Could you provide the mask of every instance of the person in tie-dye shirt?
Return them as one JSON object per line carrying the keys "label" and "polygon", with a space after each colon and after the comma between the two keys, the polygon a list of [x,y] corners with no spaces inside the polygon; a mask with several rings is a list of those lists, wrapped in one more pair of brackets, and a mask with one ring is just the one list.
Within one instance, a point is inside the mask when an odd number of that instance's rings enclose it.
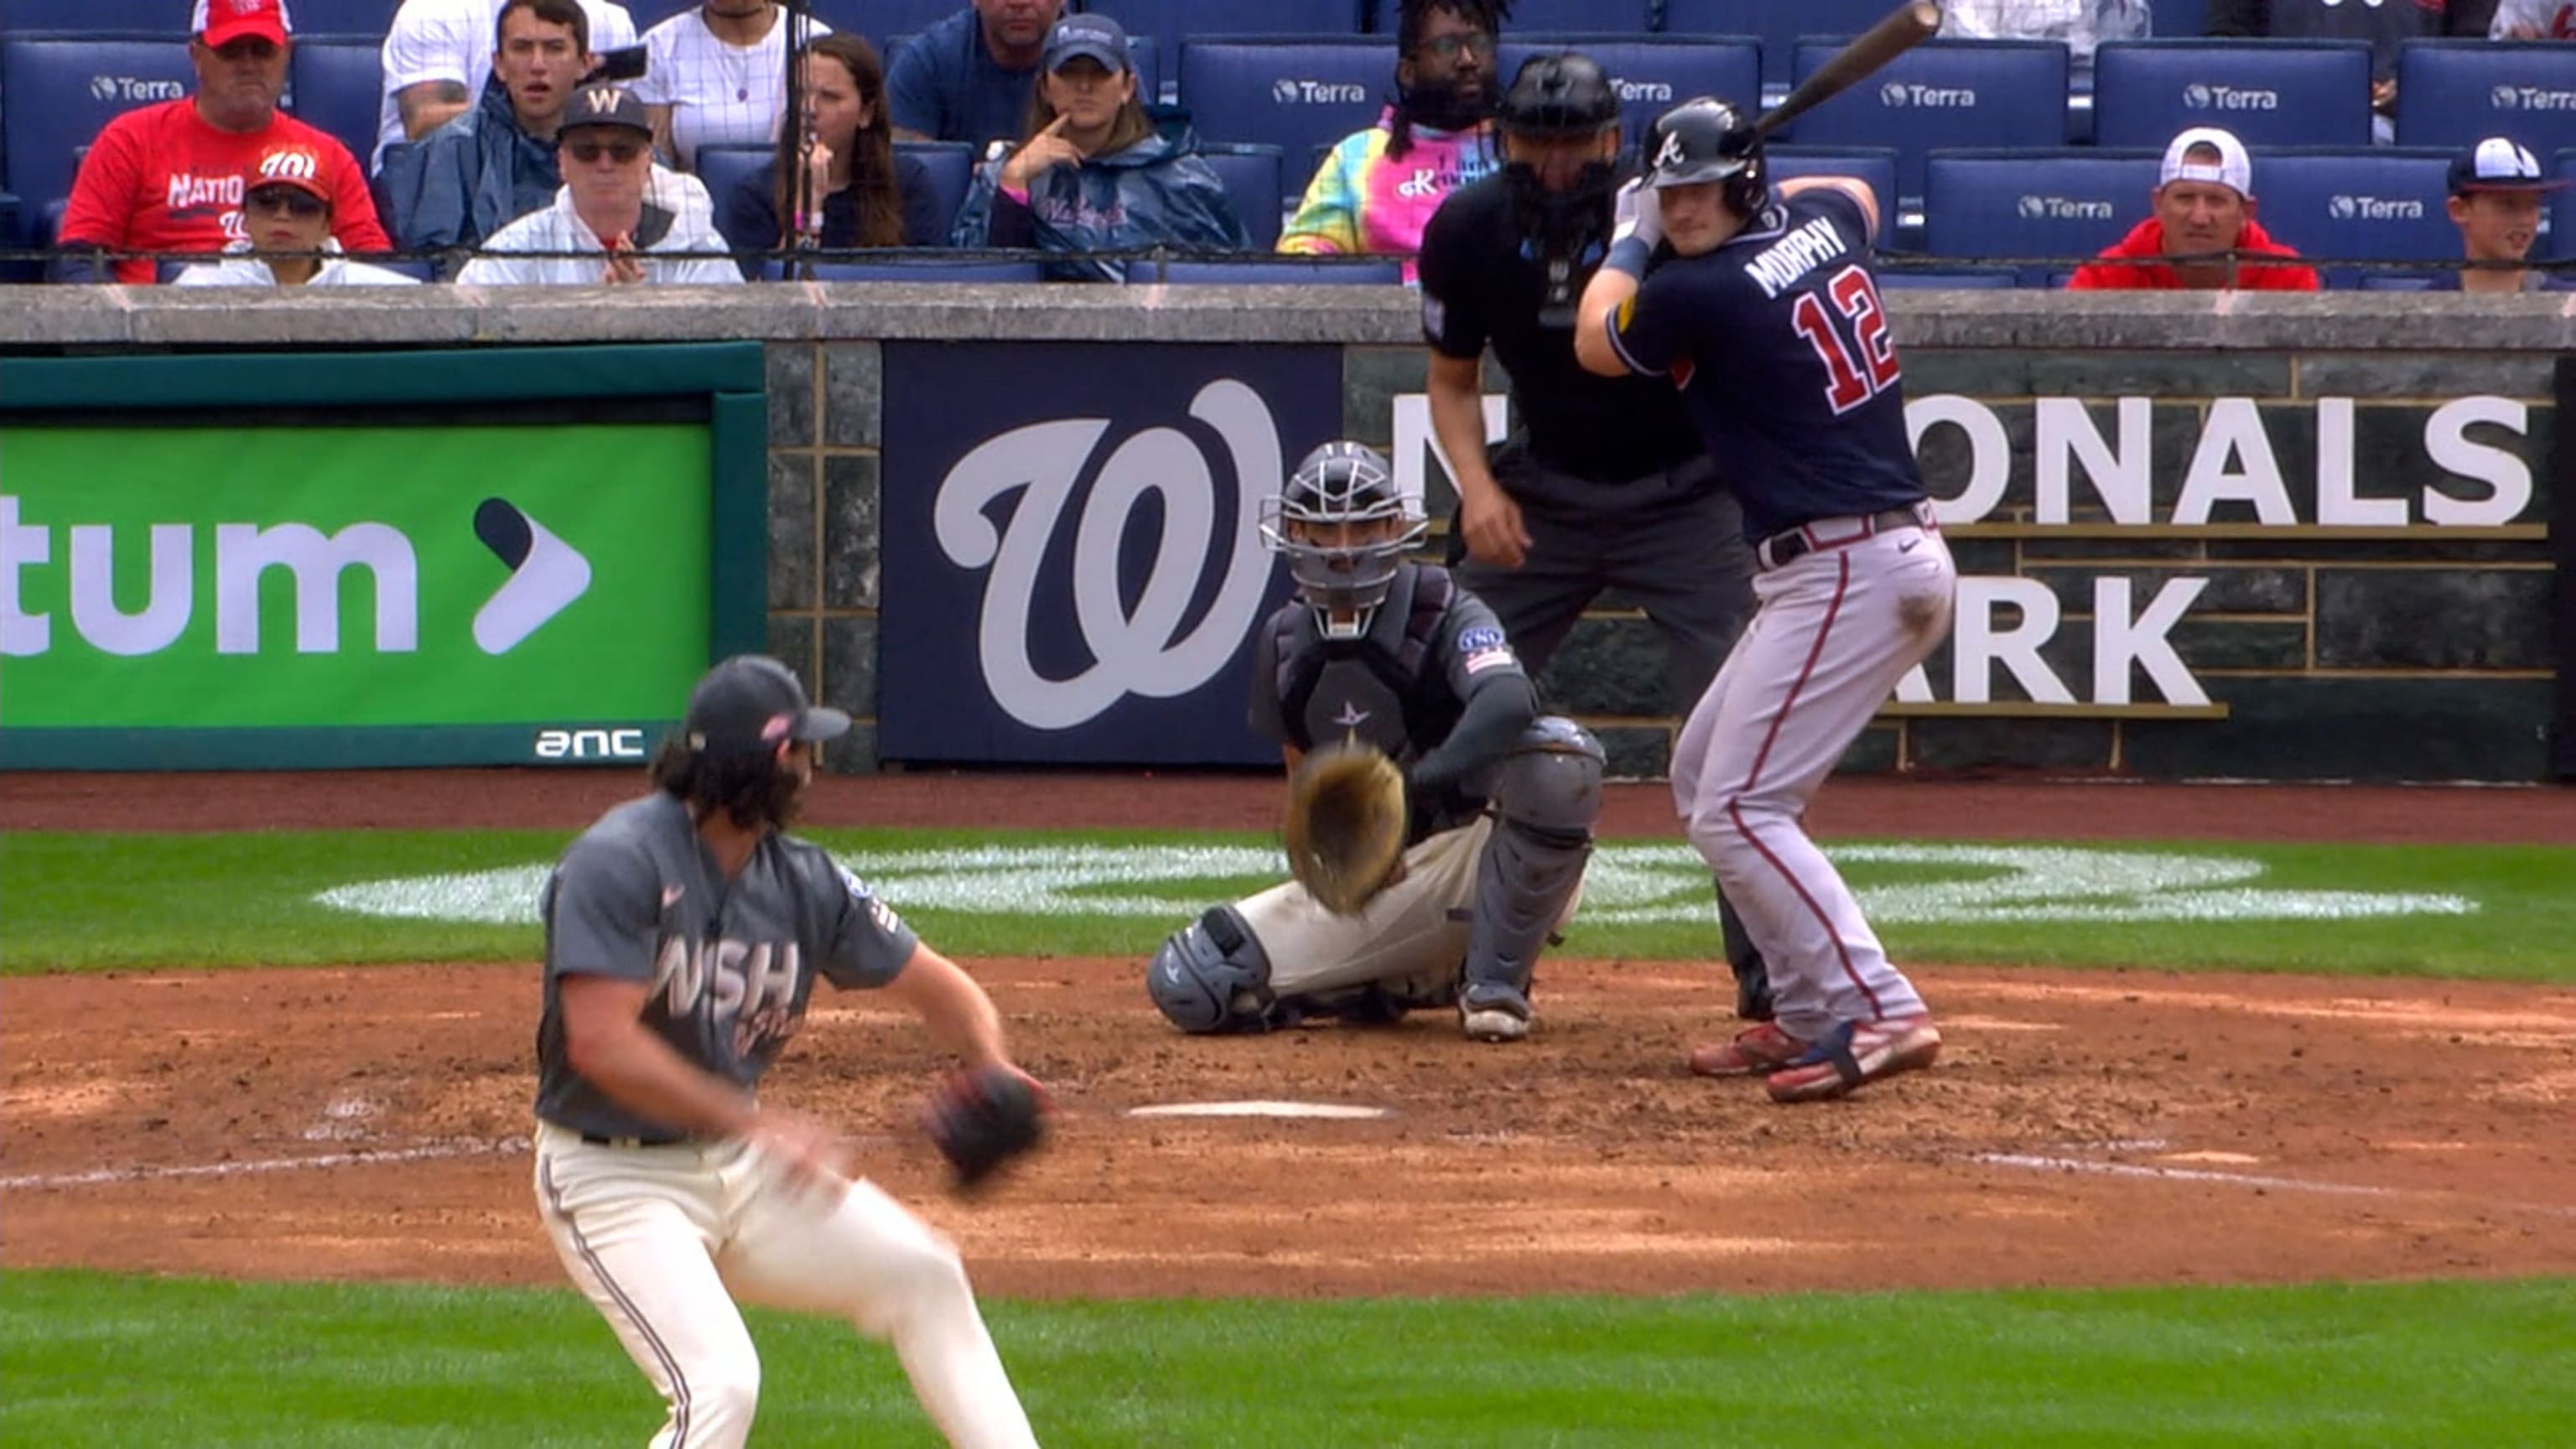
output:
{"label": "person in tie-dye shirt", "polygon": [[1498,96],[1496,53],[1499,30],[1512,0],[1402,0],[1398,14],[1397,97],[1375,126],[1347,137],[1328,153],[1277,245],[1282,253],[1313,255],[1402,255],[1408,282],[1425,227],[1447,196],[1497,170],[1500,164],[1492,119]]}

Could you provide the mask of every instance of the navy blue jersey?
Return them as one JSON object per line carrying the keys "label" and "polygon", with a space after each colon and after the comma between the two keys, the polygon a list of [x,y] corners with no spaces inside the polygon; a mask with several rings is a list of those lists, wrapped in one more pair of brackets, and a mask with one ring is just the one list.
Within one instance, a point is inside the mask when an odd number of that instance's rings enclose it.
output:
{"label": "navy blue jersey", "polygon": [[1668,258],[1650,271],[1636,296],[1609,320],[1613,349],[1636,372],[1672,376],[1712,456],[1725,458],[1752,540],[1762,539],[1820,518],[1871,514],[1917,502],[1925,496],[1905,423],[1899,366],[1883,306],[1869,267],[1866,221],[1858,203],[1838,188],[1812,188],[1764,209],[1738,237],[1697,258]]}

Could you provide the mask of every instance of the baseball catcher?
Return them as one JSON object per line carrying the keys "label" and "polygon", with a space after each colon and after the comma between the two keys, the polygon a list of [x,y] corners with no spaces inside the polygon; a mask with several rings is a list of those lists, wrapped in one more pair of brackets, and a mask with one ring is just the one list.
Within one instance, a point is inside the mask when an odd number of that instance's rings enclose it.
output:
{"label": "baseball catcher", "polygon": [[1206,914],[1165,941],[1148,967],[1147,992],[1169,1019],[1188,1032],[1259,1032],[1315,1017],[1389,1021],[1412,1009],[1457,1007],[1465,1035],[1481,1041],[1516,1041],[1530,1032],[1532,974],[1541,948],[1574,911],[1601,803],[1602,748],[1573,721],[1537,714],[1533,686],[1489,609],[1438,567],[1407,561],[1426,533],[1425,519],[1396,489],[1387,460],[1358,443],[1330,442],[1307,456],[1264,512],[1262,538],[1287,559],[1297,595],[1259,629],[1250,719],[1282,745],[1292,784],[1282,829],[1297,879]]}

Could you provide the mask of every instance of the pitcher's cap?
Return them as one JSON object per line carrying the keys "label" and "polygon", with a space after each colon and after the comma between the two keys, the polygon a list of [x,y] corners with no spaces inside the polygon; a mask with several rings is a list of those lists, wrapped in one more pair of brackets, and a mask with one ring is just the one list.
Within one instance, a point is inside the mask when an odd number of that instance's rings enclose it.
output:
{"label": "pitcher's cap", "polygon": [[782,662],[767,656],[741,654],[714,666],[693,689],[682,727],[691,750],[717,756],[774,752],[785,741],[816,742],[838,737],[851,727],[851,717],[841,710],[812,705],[800,681]]}

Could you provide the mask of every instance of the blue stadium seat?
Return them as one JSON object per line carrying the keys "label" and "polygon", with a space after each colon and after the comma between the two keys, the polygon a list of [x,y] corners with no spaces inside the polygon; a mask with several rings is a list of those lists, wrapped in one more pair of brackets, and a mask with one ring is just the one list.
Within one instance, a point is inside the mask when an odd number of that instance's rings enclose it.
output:
{"label": "blue stadium seat", "polygon": [[1997,290],[2011,289],[2022,284],[2014,269],[2008,267],[1886,268],[1876,270],[1877,283],[1882,290],[1934,290],[1957,289]]}
{"label": "blue stadium seat", "polygon": [[[1267,36],[1192,38],[1181,46],[1178,100],[1190,110],[1198,136],[1207,141],[1277,145],[1287,158],[1305,156],[1375,122],[1392,88],[1396,57],[1393,45],[1383,40]],[[1288,184],[1302,191],[1307,177],[1296,176]]]}
{"label": "blue stadium seat", "polygon": [[[888,260],[865,262],[816,262],[807,264],[813,280],[830,282],[866,281],[1037,283],[1043,281],[1043,264],[1037,261],[985,260],[931,257],[914,260]],[[763,280],[778,280],[783,274],[783,264],[775,260],[762,264]]]}
{"label": "blue stadium seat", "polygon": [[2576,47],[2563,42],[2422,41],[2404,42],[2397,66],[2398,102],[2397,139],[2402,145],[2459,148],[2491,135],[2507,135],[2539,154],[2576,144]]}
{"label": "blue stadium seat", "polygon": [[1201,156],[1216,171],[1245,230],[1250,249],[1267,252],[1275,247],[1284,219],[1288,198],[1283,154],[1278,147],[1247,144],[1203,145]]}
{"label": "blue stadium seat", "polygon": [[2361,274],[2357,290],[2412,292],[2430,290],[2433,280],[2430,275],[2410,273],[2369,271]]}
{"label": "blue stadium seat", "polygon": [[0,108],[0,153],[6,156],[6,175],[0,182],[32,208],[69,195],[77,167],[75,157],[113,117],[138,107],[185,96],[194,89],[194,75],[184,39],[156,40],[76,38],[13,35],[0,38],[0,92],[7,100]]}
{"label": "blue stadium seat", "polygon": [[1499,52],[1499,72],[1506,85],[1530,56],[1570,49],[1582,51],[1603,65],[1621,93],[1624,132],[1632,140],[1642,135],[1656,117],[1679,102],[1698,95],[1749,96],[1758,93],[1761,70],[1760,44],[1752,37],[1645,37],[1605,34],[1523,35],[1516,30],[1507,34]]}
{"label": "blue stadium seat", "polygon": [[[2445,209],[2450,152],[2428,149],[2370,148],[2258,152],[2252,157],[2259,221],[2271,235],[2309,257],[2397,261],[2437,261],[2458,257],[2462,242]],[[2351,286],[2362,274],[2359,268],[2327,267],[2319,269],[2328,286]]]}
{"label": "blue stadium seat", "polygon": [[104,0],[0,0],[0,33],[48,31],[85,33],[92,35],[129,35],[167,39],[184,38],[188,14],[187,7],[144,3],[108,3]]}
{"label": "blue stadium seat", "polygon": [[[731,213],[730,198],[740,182],[769,163],[775,153],[769,147],[700,147],[696,154],[695,173],[708,192],[714,206],[716,218],[720,225]],[[737,247],[748,245],[744,239],[728,236],[726,241]]]}
{"label": "blue stadium seat", "polygon": [[[1933,40],[1906,53],[1867,80],[1794,121],[1782,138],[1803,145],[1848,146],[1895,145],[1899,151],[1898,189],[1909,200],[1923,196],[1923,157],[1931,149],[1966,147],[2056,147],[2067,140],[2068,52],[2058,42]],[[1793,74],[1801,81],[1841,49],[1838,44],[1808,40],[1800,42]]]}
{"label": "blue stadium seat", "polygon": [[[1892,0],[1663,0],[1662,30],[1669,34],[1704,35],[1755,34],[1762,41],[1765,86],[1784,91],[1792,82],[1798,43],[1805,38],[1847,38],[1858,35],[1879,21],[1893,8]],[[1755,96],[1723,96],[1739,106],[1759,109]]]}
{"label": "blue stadium seat", "polygon": [[1192,35],[1225,33],[1350,38],[1360,33],[1364,0],[1083,0],[1072,8],[1111,15],[1133,37],[1154,37],[1166,53],[1176,53]]}
{"label": "blue stadium seat", "polygon": [[2164,147],[2176,133],[2189,126],[2214,125],[2228,129],[2248,146],[2357,146],[2371,144],[2371,50],[2365,41],[2154,40],[2105,42],[2095,50],[2094,144],[2107,147]]}
{"label": "blue stadium seat", "polygon": [[[1636,35],[1652,30],[1651,4],[1635,0],[1516,0],[1503,37],[1507,43],[1527,32],[1565,31]],[[1392,33],[1393,2],[1389,0],[1382,28]]]}
{"label": "blue stadium seat", "polygon": [[[2549,194],[2544,233],[2534,245],[2532,256],[2559,259],[2576,256],[2576,184],[2568,184]],[[2551,158],[2552,176],[2561,183],[2576,183],[2576,149],[2561,149]]]}
{"label": "blue stadium seat", "polygon": [[299,119],[334,136],[363,161],[371,152],[376,138],[382,97],[381,38],[330,37],[298,41],[292,49],[286,109]]}
{"label": "blue stadium seat", "polygon": [[1159,260],[1147,258],[1128,262],[1125,279],[1131,283],[1295,285],[1402,285],[1402,262],[1392,259],[1358,260],[1291,258],[1235,261]]}
{"label": "blue stadium seat", "polygon": [[972,182],[976,149],[966,142],[898,141],[895,148],[899,154],[915,157],[924,164],[934,195],[938,198],[943,225],[953,225]]}
{"label": "blue stadium seat", "polygon": [[[1940,150],[1928,157],[1925,209],[1925,252],[1942,257],[2088,258],[2109,247],[2149,214],[2162,152],[2075,150]],[[2042,285],[2065,266],[2034,263],[2021,269],[2023,285]]]}
{"label": "blue stadium seat", "polygon": [[1868,182],[1878,199],[1881,226],[1874,244],[1884,251],[1895,245],[1898,210],[1896,188],[1896,151],[1886,147],[1833,149],[1792,146],[1774,146],[1764,149],[1770,178],[1775,181],[1801,176],[1822,175],[1850,176]]}

